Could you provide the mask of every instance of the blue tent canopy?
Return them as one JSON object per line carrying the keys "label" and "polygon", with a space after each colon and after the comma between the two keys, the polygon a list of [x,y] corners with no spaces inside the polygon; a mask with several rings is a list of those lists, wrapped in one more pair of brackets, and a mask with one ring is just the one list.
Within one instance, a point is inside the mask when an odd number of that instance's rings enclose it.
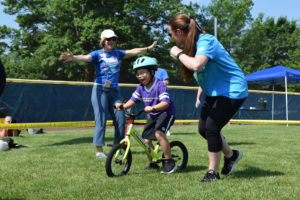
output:
{"label": "blue tent canopy", "polygon": [[[257,84],[272,84],[273,86],[273,90],[274,92],[274,85],[285,85],[286,107],[286,120],[288,120],[288,106],[287,89],[287,85],[289,84],[293,84],[300,83],[300,71],[288,68],[281,66],[276,66],[274,67],[255,72],[246,76],[246,79],[248,83]],[[272,100],[272,119],[273,121],[274,109],[274,94],[273,92]]]}
{"label": "blue tent canopy", "polygon": [[288,68],[281,66],[276,66],[274,67],[255,72],[246,76],[246,78],[249,83],[258,84],[268,84],[281,85],[285,85],[285,77],[287,77],[287,83],[290,84],[300,83],[300,71]]}

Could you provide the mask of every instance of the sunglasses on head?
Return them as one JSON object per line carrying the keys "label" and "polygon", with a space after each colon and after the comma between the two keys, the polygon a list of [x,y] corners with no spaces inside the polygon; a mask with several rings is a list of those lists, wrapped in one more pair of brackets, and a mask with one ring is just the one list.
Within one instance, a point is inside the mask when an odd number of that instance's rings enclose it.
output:
{"label": "sunglasses on head", "polygon": [[111,37],[113,38],[108,38],[105,40],[110,41],[116,41],[118,39],[115,37]]}

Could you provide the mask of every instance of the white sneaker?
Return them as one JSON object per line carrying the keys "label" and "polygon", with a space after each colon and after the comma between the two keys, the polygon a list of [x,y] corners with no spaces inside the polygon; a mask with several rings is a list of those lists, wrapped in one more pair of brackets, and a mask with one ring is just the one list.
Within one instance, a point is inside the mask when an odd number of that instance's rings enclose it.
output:
{"label": "white sneaker", "polygon": [[107,157],[105,153],[103,152],[97,152],[96,155],[97,158],[106,158]]}
{"label": "white sneaker", "polygon": [[171,132],[168,130],[166,135],[169,136],[171,136]]}

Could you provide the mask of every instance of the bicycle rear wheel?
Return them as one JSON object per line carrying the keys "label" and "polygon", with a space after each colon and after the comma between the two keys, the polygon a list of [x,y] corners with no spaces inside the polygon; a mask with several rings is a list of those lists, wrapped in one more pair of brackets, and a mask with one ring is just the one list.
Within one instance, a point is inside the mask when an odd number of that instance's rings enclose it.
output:
{"label": "bicycle rear wheel", "polygon": [[178,170],[182,170],[186,168],[188,161],[188,152],[184,144],[179,141],[173,141],[170,143],[171,153],[172,158],[175,162]]}
{"label": "bicycle rear wheel", "polygon": [[[125,159],[123,158],[125,157],[125,153],[127,146],[123,143],[116,145],[112,148],[107,157],[105,166],[106,170],[106,172],[109,177],[120,176],[127,174],[130,169],[132,161],[132,154],[130,150],[129,151],[126,158]],[[124,159],[123,163],[122,161]]]}

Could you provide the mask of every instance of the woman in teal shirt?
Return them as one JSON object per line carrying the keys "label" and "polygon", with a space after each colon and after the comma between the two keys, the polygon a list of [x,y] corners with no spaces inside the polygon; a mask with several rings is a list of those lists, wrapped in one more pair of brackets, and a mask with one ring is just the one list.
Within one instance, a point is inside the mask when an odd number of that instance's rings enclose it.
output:
{"label": "woman in teal shirt", "polygon": [[218,169],[221,157],[221,152],[224,152],[224,164],[221,173],[225,175],[231,174],[236,164],[242,158],[242,151],[238,150],[232,150],[221,133],[221,130],[229,121],[238,110],[248,95],[247,83],[244,75],[239,67],[218,40],[211,35],[202,30],[200,26],[192,19],[188,16],[184,14],[179,14],[172,18],[168,24],[169,36],[175,41],[178,46],[184,45],[184,51],[174,45],[170,51],[170,55],[178,59],[182,64],[182,75],[185,80],[189,80],[194,77],[206,96],[202,105],[199,122],[199,133],[207,140],[208,146],[209,168],[201,182],[215,181],[220,179]]}

